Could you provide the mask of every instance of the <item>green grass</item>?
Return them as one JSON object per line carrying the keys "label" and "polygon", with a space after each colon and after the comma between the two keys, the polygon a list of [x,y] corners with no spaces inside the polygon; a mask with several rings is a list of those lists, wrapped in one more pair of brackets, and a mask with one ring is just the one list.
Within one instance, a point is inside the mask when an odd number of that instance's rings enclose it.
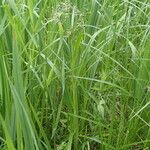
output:
{"label": "green grass", "polygon": [[0,150],[148,150],[150,147],[150,45],[150,0],[1,0],[0,3]]}

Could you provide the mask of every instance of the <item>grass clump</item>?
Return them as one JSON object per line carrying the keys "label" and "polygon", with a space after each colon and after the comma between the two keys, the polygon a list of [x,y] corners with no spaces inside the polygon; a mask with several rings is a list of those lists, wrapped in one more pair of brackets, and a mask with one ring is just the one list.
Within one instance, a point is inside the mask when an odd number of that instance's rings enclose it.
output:
{"label": "grass clump", "polygon": [[50,0],[32,0],[4,0],[0,2],[0,150],[87,150],[91,150],[104,149],[108,150],[149,149],[150,145],[150,110],[149,112],[150,104],[150,4],[148,0],[118,0],[114,1],[106,0],[95,0],[91,1],[85,0]]}

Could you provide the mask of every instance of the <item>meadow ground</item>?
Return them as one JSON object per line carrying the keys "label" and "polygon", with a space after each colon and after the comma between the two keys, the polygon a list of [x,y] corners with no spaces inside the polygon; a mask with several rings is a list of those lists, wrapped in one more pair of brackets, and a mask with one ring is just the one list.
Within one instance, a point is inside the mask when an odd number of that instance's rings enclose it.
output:
{"label": "meadow ground", "polygon": [[149,150],[150,146],[150,0],[0,0],[0,150]]}

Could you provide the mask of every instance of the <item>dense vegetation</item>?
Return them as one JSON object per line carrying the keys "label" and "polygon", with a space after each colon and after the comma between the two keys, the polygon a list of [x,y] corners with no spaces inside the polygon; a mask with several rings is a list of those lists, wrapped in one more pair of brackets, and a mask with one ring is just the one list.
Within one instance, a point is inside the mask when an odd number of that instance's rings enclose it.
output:
{"label": "dense vegetation", "polygon": [[150,147],[150,0],[0,0],[0,150],[114,150],[148,150]]}

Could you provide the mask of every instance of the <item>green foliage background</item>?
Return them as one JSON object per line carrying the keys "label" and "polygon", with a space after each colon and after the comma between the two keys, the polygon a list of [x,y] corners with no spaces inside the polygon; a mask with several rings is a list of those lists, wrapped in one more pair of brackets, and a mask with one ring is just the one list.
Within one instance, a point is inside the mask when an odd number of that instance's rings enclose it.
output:
{"label": "green foliage background", "polygon": [[150,146],[150,51],[150,0],[1,0],[0,3],[0,150],[87,150],[130,150],[148,150]]}

